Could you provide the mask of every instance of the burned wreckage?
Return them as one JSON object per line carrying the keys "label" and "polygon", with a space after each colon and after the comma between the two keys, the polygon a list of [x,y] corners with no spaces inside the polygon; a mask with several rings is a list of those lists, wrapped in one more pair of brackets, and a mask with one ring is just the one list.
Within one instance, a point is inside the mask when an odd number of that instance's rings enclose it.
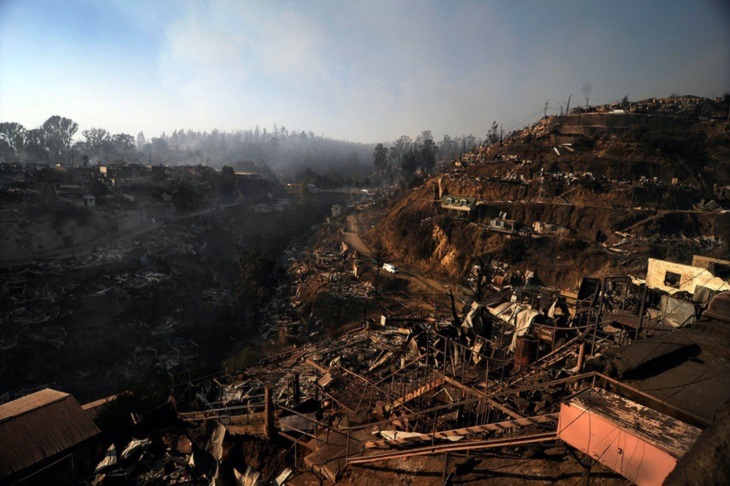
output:
{"label": "burned wreckage", "polygon": [[[234,480],[238,484],[307,484],[312,481],[366,480],[370,465],[417,458],[439,457],[443,480],[480,480],[460,466],[490,451],[524,451],[561,447],[566,459],[579,457],[581,472],[572,478],[589,479],[592,469],[606,468],[615,480],[646,484],[683,484],[690,473],[714,483],[727,475],[723,468],[702,469],[703,456],[722,442],[730,393],[727,377],[730,372],[730,291],[695,291],[694,295],[670,295],[632,277],[584,278],[577,293],[572,295],[512,277],[509,284],[479,302],[465,303],[460,313],[451,294],[451,317],[445,318],[386,314],[338,337],[295,347],[265,358],[256,365],[174,385],[175,397],[166,406],[179,425],[160,433],[166,446],[99,468],[95,480],[139,476],[174,483],[196,480]],[[146,436],[128,446],[147,451]]]}

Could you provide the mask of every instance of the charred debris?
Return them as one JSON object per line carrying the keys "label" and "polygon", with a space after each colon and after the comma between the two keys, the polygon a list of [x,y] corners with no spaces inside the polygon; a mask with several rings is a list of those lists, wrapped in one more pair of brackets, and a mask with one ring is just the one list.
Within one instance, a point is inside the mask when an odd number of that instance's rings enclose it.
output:
{"label": "charred debris", "polygon": [[[574,468],[563,478],[546,467],[539,473],[548,479],[588,479],[593,474],[611,483],[661,484],[705,432],[711,436],[718,425],[712,419],[730,398],[727,382],[730,311],[727,275],[717,277],[730,262],[699,257],[680,279],[692,292],[668,292],[660,288],[677,268],[667,261],[653,266],[644,280],[625,276],[583,279],[575,294],[542,285],[536,275],[511,270],[508,264],[493,262],[479,272],[486,283],[481,300],[468,299],[476,292],[460,285],[428,293],[405,274],[382,275],[377,283],[371,256],[353,250],[352,214],[318,228],[315,247],[289,249],[289,285],[280,288],[261,332],[280,351],[244,368],[233,363],[225,371],[194,380],[184,374],[171,374],[169,402],[149,415],[137,417],[136,434],[114,447],[145,452],[100,464],[93,478],[100,483],[138,479],[171,483],[221,481],[233,484],[295,484],[372,480],[381,468],[400,468],[403,479],[413,472],[405,464],[417,463],[443,481],[485,479],[464,466],[506,456],[536,465],[544,455]],[[169,426],[156,426],[163,412]],[[643,452],[624,456],[628,446]],[[600,427],[604,436],[597,438],[591,427]],[[661,273],[661,285],[652,284]],[[376,300],[375,284],[382,289]]]}
{"label": "charred debris", "polygon": [[[143,378],[151,366],[166,371],[164,398],[125,419],[123,428],[83,438],[95,447],[91,467],[72,471],[77,479],[92,484],[280,484],[363,483],[378,481],[445,483],[536,479],[570,484],[594,480],[602,484],[681,484],[689,478],[723,483],[730,473],[724,463],[707,468],[707,456],[726,449],[730,363],[730,265],[725,234],[702,217],[722,218],[727,204],[726,181],[719,176],[712,187],[677,177],[632,177],[633,165],[624,175],[602,175],[576,163],[573,171],[561,165],[599,133],[606,145],[616,143],[615,130],[629,132],[655,121],[628,117],[663,117],[684,127],[683,115],[699,123],[715,123],[712,104],[684,97],[667,103],[657,100],[548,118],[499,145],[474,150],[409,194],[392,187],[368,192],[344,191],[320,204],[329,220],[313,227],[307,238],[288,240],[279,260],[287,271],[263,306],[250,311],[255,323],[230,341],[262,343],[245,360],[227,359],[224,369],[201,376],[195,365],[205,358],[205,345],[184,331],[187,320],[200,320],[211,309],[227,308],[236,299],[228,262],[215,260],[223,252],[207,234],[244,223],[262,230],[277,212],[278,195],[191,209],[146,233],[113,243],[83,258],[13,267],[4,274],[4,344],[33,341],[34,332],[53,348],[68,346],[67,328],[58,323],[80,310],[65,303],[81,301],[84,313],[107,309],[144,340],[120,372]],[[597,272],[572,262],[577,284],[568,287],[539,265],[500,258],[469,243],[470,258],[459,258],[460,247],[447,241],[446,229],[464,226],[508,246],[519,240],[546,246],[587,239],[580,212],[591,190],[602,195],[594,203],[615,212],[631,212],[631,224],[619,225],[595,211],[590,255],[603,254],[607,263]],[[652,235],[658,219],[675,217],[643,205],[653,195],[670,192],[673,210],[700,221],[694,233]],[[413,219],[441,242],[410,251],[401,217]],[[281,191],[283,214],[315,199],[315,188],[289,187]],[[659,239],[663,245],[684,244],[698,253],[681,263],[646,250]],[[17,421],[17,410],[48,405],[20,398],[0,406],[0,427]],[[515,205],[571,206],[566,218],[539,218]],[[126,397],[123,393],[82,406],[91,417],[106,414]],[[80,275],[72,286],[54,287],[54,274]],[[541,154],[519,152],[519,143],[536,141]],[[459,278],[437,266],[449,259],[461,271]],[[377,221],[384,210],[396,215],[385,226]],[[118,323],[110,318],[95,331],[101,334]],[[155,312],[155,319],[138,318],[140,307]],[[247,234],[239,233],[234,246],[246,245]],[[716,205],[702,199],[712,191]],[[197,298],[210,308],[191,305]]]}
{"label": "charred debris", "polygon": [[254,173],[221,172],[205,166],[145,166],[138,164],[102,165],[94,167],[42,167],[2,164],[0,182],[0,245],[0,382],[0,396],[4,402],[51,385],[72,393],[80,400],[91,400],[118,392],[126,383],[148,380],[151,375],[183,367],[217,368],[223,359],[236,351],[235,344],[260,326],[241,307],[235,293],[240,271],[236,258],[254,248],[265,248],[270,259],[280,257],[289,244],[331,213],[332,204],[346,204],[351,197],[344,191],[313,192],[304,200],[299,192],[290,193],[287,186]]}

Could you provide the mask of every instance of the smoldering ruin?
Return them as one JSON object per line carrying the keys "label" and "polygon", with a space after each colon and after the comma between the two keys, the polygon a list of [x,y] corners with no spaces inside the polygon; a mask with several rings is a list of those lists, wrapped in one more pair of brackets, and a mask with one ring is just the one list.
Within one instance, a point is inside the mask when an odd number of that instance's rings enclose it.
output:
{"label": "smoldering ruin", "polygon": [[91,484],[367,484],[375,482],[454,484],[461,482],[639,484],[721,483],[727,479],[727,447],[730,302],[728,100],[678,97],[578,108],[563,116],[547,116],[525,130],[475,146],[399,180],[398,169],[374,155],[376,171],[366,179],[335,182],[320,175],[286,183],[263,170],[134,163],[37,166],[16,162],[2,164],[2,264],[0,474],[9,483],[80,482]]}

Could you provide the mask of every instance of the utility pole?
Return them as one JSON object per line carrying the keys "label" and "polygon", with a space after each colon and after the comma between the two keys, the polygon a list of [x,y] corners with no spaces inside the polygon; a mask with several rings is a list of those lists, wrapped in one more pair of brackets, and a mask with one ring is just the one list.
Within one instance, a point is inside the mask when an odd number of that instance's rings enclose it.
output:
{"label": "utility pole", "polygon": [[504,125],[500,124],[500,143],[502,143],[503,139],[503,126]]}
{"label": "utility pole", "polygon": [[547,99],[545,104],[544,111],[544,117],[546,117],[547,113],[549,99],[548,101]]}
{"label": "utility pole", "polygon": [[570,105],[570,101],[572,96],[572,94],[570,94],[568,100],[566,110],[566,115],[569,115],[570,113],[569,109]]}
{"label": "utility pole", "polygon": [[584,99],[586,100],[586,104],[585,106],[586,110],[588,110],[589,100],[589,98],[587,97]]}

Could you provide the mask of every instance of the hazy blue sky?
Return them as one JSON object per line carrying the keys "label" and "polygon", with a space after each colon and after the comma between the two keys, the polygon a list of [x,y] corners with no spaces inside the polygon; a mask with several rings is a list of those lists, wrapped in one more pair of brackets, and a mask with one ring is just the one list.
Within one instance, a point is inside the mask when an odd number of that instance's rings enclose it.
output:
{"label": "hazy blue sky", "polygon": [[388,141],[429,128],[438,139],[445,133],[484,135],[494,119],[508,128],[542,112],[546,98],[556,108],[572,94],[572,104],[615,101],[626,95],[635,100],[674,93],[719,96],[730,89],[730,1],[603,1],[396,1],[168,1],[0,0],[0,121],[17,121],[32,129],[54,114],[73,118],[83,129],[97,126],[134,135],[142,129],[148,137],[179,128],[227,130],[277,125],[343,139],[367,142]]}

